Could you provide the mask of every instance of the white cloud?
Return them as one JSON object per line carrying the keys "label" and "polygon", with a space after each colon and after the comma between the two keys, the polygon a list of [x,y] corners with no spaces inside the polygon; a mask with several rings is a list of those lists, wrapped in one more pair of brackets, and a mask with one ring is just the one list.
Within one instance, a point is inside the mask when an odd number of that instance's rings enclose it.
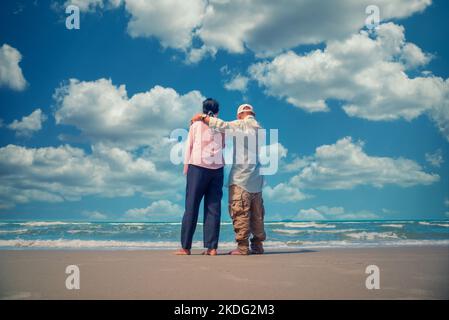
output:
{"label": "white cloud", "polygon": [[308,163],[310,159],[307,158],[295,157],[292,161],[283,163],[283,170],[285,170],[285,172],[296,172],[305,167]]}
{"label": "white cloud", "polygon": [[288,153],[288,149],[280,143],[278,142],[276,143],[260,145],[259,154],[260,160],[262,164],[266,164],[271,158],[271,157],[275,158],[279,161],[284,158],[286,158]]}
{"label": "white cloud", "polygon": [[81,149],[65,145],[57,147],[30,148],[13,145],[8,145],[0,149],[0,178],[2,182],[0,189],[0,204],[1,208],[12,207],[18,203],[26,203],[32,201],[59,202],[64,201],[76,201],[87,195],[105,197],[124,197],[138,194],[146,197],[175,196],[183,180],[180,176],[159,168],[148,158],[136,156],[124,150],[114,147],[109,147],[99,144],[92,147],[92,154],[87,154]]}
{"label": "white cloud", "polygon": [[22,60],[22,56],[20,52],[16,49],[7,44],[3,44],[0,48],[0,87],[7,87],[14,90],[20,91],[25,89],[27,85],[27,82],[22,74],[22,70],[19,65],[20,61]]}
{"label": "white cloud", "polygon": [[281,183],[273,187],[265,187],[264,192],[272,199],[277,199],[281,202],[301,200],[308,196],[303,194],[303,190],[308,189],[337,190],[351,189],[363,185],[367,185],[379,188],[389,184],[404,187],[408,187],[416,185],[429,185],[438,181],[440,177],[436,174],[424,172],[421,166],[411,159],[370,156],[363,151],[364,144],[361,142],[353,142],[351,137],[345,137],[330,145],[323,145],[317,148],[313,155],[299,159],[291,168],[290,172],[298,172],[285,183]]}
{"label": "white cloud", "polygon": [[304,209],[300,210],[296,218],[300,220],[348,220],[360,220],[379,219],[378,215],[371,212],[365,210],[357,212],[346,212],[343,207],[336,207],[320,206],[316,208]]}
{"label": "white cloud", "polygon": [[215,57],[217,51],[215,48],[211,48],[204,45],[199,48],[191,48],[188,52],[185,60],[186,64],[195,64],[202,60],[205,57],[209,55],[210,56]]}
{"label": "white cloud", "polygon": [[[157,86],[146,92],[137,93],[128,98],[124,85],[118,86],[113,85],[111,80],[102,79],[84,82],[73,79],[55,91],[55,117],[57,125],[74,125],[80,132],[79,136],[63,138],[86,143],[91,149],[87,151],[67,145],[57,147],[29,148],[14,145],[10,145],[0,148],[0,178],[2,182],[0,189],[0,207],[5,208],[32,201],[58,202],[63,201],[76,201],[85,196],[112,197],[124,197],[139,195],[152,199],[165,196],[178,200],[184,177],[180,173],[180,169],[169,161],[171,146],[177,142],[169,140],[169,135],[173,129],[188,127],[187,119],[200,108],[204,98],[197,90],[180,95],[174,89]],[[21,132],[37,130],[41,121],[32,121],[43,117],[39,108],[31,115],[13,123],[9,126]]]}
{"label": "white cloud", "polygon": [[441,148],[432,153],[426,153],[425,156],[426,161],[430,164],[435,167],[440,167],[443,162],[444,164],[444,161]]}
{"label": "white cloud", "polygon": [[[449,141],[449,95],[446,89],[446,93],[444,99],[444,103],[439,104],[434,106],[433,108],[429,110],[429,117],[433,120],[444,137]],[[446,79],[445,83],[446,87],[449,86],[449,79]]]}
{"label": "white cloud", "polygon": [[238,74],[224,84],[225,89],[232,91],[235,91],[246,92],[249,79],[248,77]]}
{"label": "white cloud", "polygon": [[277,202],[285,203],[286,202],[295,202],[303,200],[309,198],[310,196],[303,193],[296,187],[291,186],[288,184],[283,183],[279,183],[273,188],[269,186],[264,187],[263,192],[266,197],[271,200]]}
{"label": "white cloud", "polygon": [[313,208],[308,208],[310,209],[301,209],[296,217],[299,220],[313,221],[320,220],[326,220],[325,216],[317,210]]}
{"label": "white cloud", "polygon": [[335,1],[331,4],[326,0],[318,0],[302,1],[290,0],[281,2],[268,0],[249,1],[247,0],[227,1],[210,1],[200,29],[196,32],[205,45],[237,53],[243,53],[246,47],[259,55],[273,54],[303,44],[315,44],[345,37],[363,27],[366,19],[365,8],[369,5],[377,5],[380,9],[382,19],[403,18],[425,9],[431,2],[430,0],[398,1],[383,1],[361,0]]}
{"label": "white cloud", "polygon": [[406,43],[403,47],[402,49],[401,58],[405,65],[407,69],[411,69],[426,65],[431,60],[432,56],[423,52],[419,47],[412,43]]}
{"label": "white cloud", "polygon": [[57,108],[55,114],[56,123],[76,126],[81,132],[82,137],[93,143],[100,142],[109,145],[120,146],[121,148],[132,149],[140,146],[151,145],[168,136],[173,129],[187,127],[186,119],[190,119],[193,114],[201,110],[202,102],[205,98],[197,91],[191,91],[183,95],[178,94],[174,89],[157,86],[146,92],[137,93],[129,98],[124,85],[117,86],[113,85],[111,80],[103,79],[88,82],[71,79],[68,84],[58,89],[55,94]]}
{"label": "white cloud", "polygon": [[34,133],[42,129],[42,123],[48,119],[46,115],[42,113],[40,108],[33,111],[30,115],[22,117],[22,120],[15,120],[10,124],[8,126],[9,129],[16,131],[16,135],[21,136],[30,136]]}
{"label": "white cloud", "polygon": [[88,218],[88,219],[95,220],[102,220],[107,219],[107,215],[102,213],[98,211],[89,211],[87,210],[82,212],[82,215]]}
{"label": "white cloud", "polygon": [[369,185],[380,188],[388,184],[398,185],[403,187],[407,187],[417,185],[428,185],[438,181],[440,177],[436,174],[426,173],[415,161],[403,158],[396,158],[370,156],[363,151],[364,144],[361,142],[353,142],[350,137],[346,137],[339,140],[334,145],[324,145],[317,148],[313,156],[307,165],[296,175],[289,181],[294,185],[302,188],[319,189],[350,189],[360,185]]}
{"label": "white cloud", "polygon": [[[431,4],[431,0],[399,0],[395,1],[383,0],[349,0],[330,3],[326,0],[309,0],[305,1],[289,0],[281,2],[269,0],[193,0],[189,1],[179,0],[156,1],[126,0],[121,1],[91,0],[72,0],[81,4],[84,11],[105,7],[105,3],[110,3],[109,7],[118,7],[123,1],[130,16],[127,32],[133,37],[157,37],[163,46],[179,49],[187,53],[187,62],[197,62],[208,53],[214,55],[217,50],[222,49],[232,53],[243,53],[248,48],[258,55],[271,55],[303,44],[315,44],[346,37],[364,27],[366,17],[365,8],[369,5],[377,5],[380,9],[382,20],[407,17],[423,10]],[[193,39],[199,41],[199,48],[192,47]],[[410,55],[416,53],[410,47]]]}
{"label": "white cloud", "polygon": [[131,16],[128,26],[128,33],[133,37],[157,37],[160,41],[162,46],[185,50],[191,46],[194,31],[201,23],[204,13],[206,5],[206,0],[192,0],[188,1],[180,0],[148,1],[134,0],[125,0],[127,10]]}
{"label": "white cloud", "polygon": [[310,112],[318,112],[329,111],[326,100],[336,99],[344,102],[343,109],[348,115],[375,121],[401,119],[411,120],[423,114],[428,114],[437,124],[443,134],[449,139],[449,81],[432,75],[410,78],[406,73],[407,69],[428,63],[429,58],[419,48],[405,41],[403,27],[390,23],[378,26],[376,39],[371,38],[367,32],[363,31],[344,40],[330,40],[324,50],[315,50],[304,55],[299,55],[291,51],[278,56],[271,61],[260,62],[252,65],[248,71],[251,77],[264,87],[266,94],[284,99],[289,103]]}
{"label": "white cloud", "polygon": [[84,12],[93,13],[98,10],[119,8],[124,2],[125,8],[130,17],[127,28],[128,33],[132,38],[140,37],[149,38],[153,37],[158,39],[164,48],[168,47],[183,50],[186,54],[186,62],[191,63],[195,63],[199,61],[207,54],[215,55],[216,49],[204,46],[197,48],[192,48],[192,40],[195,34],[195,30],[200,27],[204,15],[206,10],[207,0],[192,0],[188,1],[180,0],[165,0],[163,1],[151,0],[144,1],[140,0],[69,0],[65,2],[64,7],[70,4],[76,5]]}
{"label": "white cloud", "polygon": [[125,218],[133,220],[158,221],[166,221],[179,220],[183,212],[183,208],[177,204],[173,203],[168,200],[157,200],[149,205],[148,207],[142,208],[138,208],[130,209],[125,213]]}

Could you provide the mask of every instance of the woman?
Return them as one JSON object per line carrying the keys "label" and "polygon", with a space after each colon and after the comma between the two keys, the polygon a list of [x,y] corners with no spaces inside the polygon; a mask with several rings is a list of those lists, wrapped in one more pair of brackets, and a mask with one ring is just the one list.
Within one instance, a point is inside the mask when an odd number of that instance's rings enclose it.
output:
{"label": "woman", "polygon": [[[196,227],[198,218],[200,201],[204,198],[204,207],[203,238],[205,250],[203,254],[217,256],[217,251],[220,227],[222,190],[223,184],[223,171],[224,161],[223,157],[224,139],[224,134],[215,131],[211,129],[204,123],[199,121],[193,123],[190,128],[186,147],[184,167],[184,173],[187,177],[186,192],[185,211],[182,222],[181,235],[181,242],[182,248],[176,251],[175,254],[180,255],[191,255],[192,240]],[[209,98],[203,102],[203,114],[214,117],[218,115],[219,109],[219,105],[216,100]]]}

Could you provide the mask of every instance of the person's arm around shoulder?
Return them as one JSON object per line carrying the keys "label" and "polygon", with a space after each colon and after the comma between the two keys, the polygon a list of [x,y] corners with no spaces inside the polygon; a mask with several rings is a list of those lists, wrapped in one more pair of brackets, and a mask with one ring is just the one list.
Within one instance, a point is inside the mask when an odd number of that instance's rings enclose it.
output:
{"label": "person's arm around shoulder", "polygon": [[196,114],[191,120],[192,122],[201,121],[208,125],[211,128],[216,130],[220,132],[224,132],[226,130],[240,129],[242,121],[238,120],[236,120],[228,122],[221,120],[221,119],[202,114]]}

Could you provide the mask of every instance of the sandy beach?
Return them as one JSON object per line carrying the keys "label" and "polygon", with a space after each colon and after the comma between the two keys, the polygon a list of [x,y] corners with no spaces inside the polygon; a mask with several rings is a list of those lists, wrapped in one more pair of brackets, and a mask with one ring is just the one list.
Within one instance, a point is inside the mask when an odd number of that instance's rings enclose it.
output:
{"label": "sandy beach", "polygon": [[[449,246],[430,247],[331,249],[272,251],[262,256],[232,256],[222,255],[215,257],[201,256],[198,250],[191,256],[173,256],[170,251],[64,251],[20,250],[0,251],[0,299],[7,299],[442,299],[449,299]],[[67,290],[65,286],[66,275],[65,270],[67,265],[77,265],[80,270],[80,290]],[[373,264],[380,268],[380,290],[367,290],[365,268]]]}

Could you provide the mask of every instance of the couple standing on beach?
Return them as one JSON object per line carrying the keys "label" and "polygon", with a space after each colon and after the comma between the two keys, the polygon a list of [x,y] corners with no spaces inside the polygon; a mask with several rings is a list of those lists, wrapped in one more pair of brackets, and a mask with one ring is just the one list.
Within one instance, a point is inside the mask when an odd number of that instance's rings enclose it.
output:
{"label": "couple standing on beach", "polygon": [[[238,107],[237,114],[237,120],[226,122],[218,118],[219,104],[216,100],[209,98],[203,102],[203,113],[196,114],[192,119],[187,141],[184,165],[184,173],[187,177],[185,210],[182,222],[181,235],[181,242],[182,248],[176,251],[176,255],[190,255],[193,235],[197,224],[200,202],[204,197],[204,215],[203,228],[204,246],[207,250],[202,253],[208,255],[217,255],[217,251],[220,227],[222,190],[224,177],[223,171],[224,163],[223,154],[225,134],[233,136],[233,162],[229,177],[229,212],[232,219],[237,248],[228,253],[234,255],[263,254],[263,243],[265,239],[264,222],[264,209],[262,195],[263,178],[260,172],[260,164],[258,158],[258,131],[261,127],[255,118],[254,108],[248,104],[243,104]],[[249,238],[252,233],[251,246]]]}

